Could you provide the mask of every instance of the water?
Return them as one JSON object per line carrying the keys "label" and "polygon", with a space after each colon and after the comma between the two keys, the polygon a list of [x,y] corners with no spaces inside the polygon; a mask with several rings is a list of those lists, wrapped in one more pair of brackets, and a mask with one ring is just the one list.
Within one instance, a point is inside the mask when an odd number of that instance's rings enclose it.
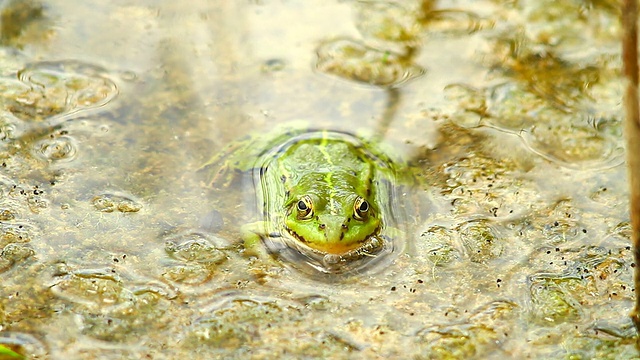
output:
{"label": "water", "polygon": [[[405,1],[318,1],[190,2],[188,6],[171,2],[33,1],[6,1],[1,6],[0,135],[0,343],[32,358],[327,358],[489,358],[638,357],[629,314],[634,297],[623,149],[618,15],[614,3],[565,1]],[[406,209],[407,243],[379,270],[319,279],[282,260],[245,255],[239,228],[255,219],[255,198],[250,179],[229,184],[227,190],[212,188],[207,161],[238,139],[298,122],[377,140],[388,155],[408,163],[417,183],[400,194],[416,203]]]}

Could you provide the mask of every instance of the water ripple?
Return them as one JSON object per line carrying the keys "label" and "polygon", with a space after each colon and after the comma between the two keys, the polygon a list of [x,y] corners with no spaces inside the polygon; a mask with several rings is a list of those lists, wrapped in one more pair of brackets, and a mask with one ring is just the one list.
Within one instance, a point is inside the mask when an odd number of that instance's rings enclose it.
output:
{"label": "water ripple", "polygon": [[75,138],[68,135],[58,136],[59,137],[46,138],[34,144],[34,152],[37,157],[50,162],[68,162],[73,160],[76,158],[78,146]]}
{"label": "water ripple", "polygon": [[97,66],[76,61],[62,61],[58,62],[40,62],[30,64],[18,72],[18,79],[27,86],[18,95],[9,108],[12,113],[23,120],[36,121],[42,120],[53,116],[70,114],[78,111],[102,107],[112,101],[118,95],[118,89],[114,81],[109,78],[105,69]]}
{"label": "water ripple", "polygon": [[557,124],[553,126],[535,126],[529,131],[522,131],[521,136],[528,149],[548,160],[559,164],[565,167],[575,169],[590,169],[594,170],[610,168],[620,165],[624,162],[624,149],[620,140],[597,131],[587,125]]}
{"label": "water ripple", "polygon": [[384,50],[379,50],[352,39],[340,38],[325,42],[318,47],[316,68],[321,72],[358,82],[378,86],[396,86],[420,76],[426,73],[424,69],[408,60],[405,56]]}
{"label": "water ripple", "polygon": [[205,235],[197,233],[185,233],[169,237],[165,241],[165,251],[170,258],[168,268],[162,276],[170,281],[187,285],[199,285],[209,281],[218,269],[227,259],[227,254],[215,244],[221,242],[217,239],[212,239]]}

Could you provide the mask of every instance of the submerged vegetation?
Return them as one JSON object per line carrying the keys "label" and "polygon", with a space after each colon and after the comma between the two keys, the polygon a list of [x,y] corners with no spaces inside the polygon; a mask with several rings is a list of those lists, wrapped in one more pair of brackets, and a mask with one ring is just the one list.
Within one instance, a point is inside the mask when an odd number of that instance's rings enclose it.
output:
{"label": "submerged vegetation", "polygon": [[[625,180],[619,10],[614,1],[366,1],[263,2],[218,4],[196,0],[188,8],[168,2],[71,4],[9,1],[0,4],[2,69],[0,80],[0,358],[300,358],[393,358],[433,359],[504,357],[559,358],[638,358],[637,333],[628,315],[636,298],[627,184]],[[250,133],[257,136],[299,118],[321,128],[373,139],[388,156],[398,157],[414,181],[397,186],[402,226],[403,248],[376,271],[361,270],[347,276],[318,276],[287,263],[293,258],[255,256],[243,248],[242,226],[256,220],[257,197],[249,169],[233,169],[233,180],[213,189],[203,167],[215,152],[239,148],[236,140]],[[273,204],[269,216],[281,216]]]}

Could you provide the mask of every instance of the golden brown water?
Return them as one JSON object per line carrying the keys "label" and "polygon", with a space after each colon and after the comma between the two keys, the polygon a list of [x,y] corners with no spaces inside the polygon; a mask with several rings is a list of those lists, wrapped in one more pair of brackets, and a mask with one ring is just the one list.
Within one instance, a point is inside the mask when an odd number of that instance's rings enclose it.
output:
{"label": "golden brown water", "polygon": [[[633,297],[623,146],[617,3],[604,1],[297,1],[85,2],[17,0],[1,4],[0,151],[0,343],[32,358],[70,359],[171,358],[580,358],[638,358],[629,314]],[[420,180],[411,197],[417,203],[405,249],[383,271],[318,280],[280,262],[241,256],[239,227],[253,218],[253,193],[235,185],[227,191],[212,190],[201,167],[215,153],[245,134],[258,133],[302,119],[318,127],[371,136],[410,161]]]}

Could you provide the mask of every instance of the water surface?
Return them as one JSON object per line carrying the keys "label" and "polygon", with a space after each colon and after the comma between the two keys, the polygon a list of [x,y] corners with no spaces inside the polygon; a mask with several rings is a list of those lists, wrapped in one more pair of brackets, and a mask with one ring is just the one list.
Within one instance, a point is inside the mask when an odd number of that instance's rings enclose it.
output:
{"label": "water surface", "polygon": [[[605,1],[233,1],[192,1],[188,5],[154,1],[27,1],[5,1],[1,7],[0,220],[0,343],[32,358],[334,358],[547,358],[638,357],[629,313],[634,297],[623,148],[618,13],[616,4]],[[254,217],[253,194],[245,188],[213,189],[201,167],[216,153],[241,137],[302,120],[323,128],[372,137],[412,166],[418,185],[407,193],[412,202],[405,248],[384,270],[345,277],[313,277],[281,262],[242,256],[239,227]]]}

